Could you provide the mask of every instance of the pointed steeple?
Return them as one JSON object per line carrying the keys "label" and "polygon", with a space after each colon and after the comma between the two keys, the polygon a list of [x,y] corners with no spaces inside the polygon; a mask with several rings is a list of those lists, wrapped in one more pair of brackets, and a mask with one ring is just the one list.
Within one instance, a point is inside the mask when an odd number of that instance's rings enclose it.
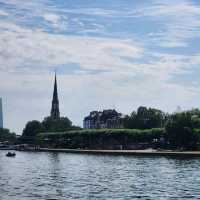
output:
{"label": "pointed steeple", "polygon": [[55,79],[54,86],[53,99],[54,102],[58,102],[58,98],[57,85],[57,81],[56,72],[55,74]]}
{"label": "pointed steeple", "polygon": [[60,118],[59,105],[58,95],[57,88],[57,80],[56,71],[55,74],[55,80],[54,85],[53,98],[52,103],[51,114],[51,118],[54,119],[58,119]]}

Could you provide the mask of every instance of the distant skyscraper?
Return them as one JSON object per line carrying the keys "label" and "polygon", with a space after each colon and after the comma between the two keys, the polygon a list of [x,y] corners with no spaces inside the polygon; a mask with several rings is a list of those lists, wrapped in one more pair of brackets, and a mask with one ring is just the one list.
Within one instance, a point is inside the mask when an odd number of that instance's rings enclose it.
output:
{"label": "distant skyscraper", "polygon": [[58,94],[57,89],[57,78],[55,73],[55,81],[54,85],[53,98],[52,103],[51,114],[51,118],[56,120],[57,119],[61,118],[60,117],[59,106]]}
{"label": "distant skyscraper", "polygon": [[3,128],[3,111],[2,102],[2,98],[0,98],[0,128]]}

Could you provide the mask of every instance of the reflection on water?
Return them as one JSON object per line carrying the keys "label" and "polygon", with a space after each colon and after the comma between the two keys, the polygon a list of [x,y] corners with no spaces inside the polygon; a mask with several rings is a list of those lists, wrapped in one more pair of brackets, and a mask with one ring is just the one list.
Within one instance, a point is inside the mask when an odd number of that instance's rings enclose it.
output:
{"label": "reflection on water", "polygon": [[11,158],[5,157],[6,151],[0,151],[0,200],[14,200],[59,199],[59,200],[70,199],[130,199],[200,199],[200,192],[199,188],[200,184],[200,159],[175,159],[160,157],[143,157],[121,156],[106,156],[84,155],[61,153],[45,153],[17,152],[16,158]]}

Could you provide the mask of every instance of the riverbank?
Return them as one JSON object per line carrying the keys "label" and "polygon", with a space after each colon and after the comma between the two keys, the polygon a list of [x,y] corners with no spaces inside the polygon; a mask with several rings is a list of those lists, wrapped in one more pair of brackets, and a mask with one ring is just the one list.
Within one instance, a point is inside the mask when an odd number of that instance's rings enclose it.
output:
{"label": "riverbank", "polygon": [[186,157],[184,156],[193,157],[200,157],[200,151],[182,151],[160,150],[92,150],[74,149],[55,149],[43,148],[39,148],[41,149],[34,150],[30,150],[28,151],[45,152],[63,152],[67,153],[86,154],[91,154],[110,155],[123,155],[142,156],[172,156],[176,157],[179,156]]}
{"label": "riverbank", "polygon": [[142,156],[172,156],[176,157],[179,156],[186,157],[184,156],[193,157],[200,157],[200,151],[181,151],[163,150],[155,150],[151,149],[143,150],[94,150],[76,149],[55,149],[47,148],[31,149],[18,150],[11,148],[1,148],[0,150],[12,150],[21,151],[40,152],[61,152],[66,153],[85,154],[90,154],[109,155],[123,155]]}

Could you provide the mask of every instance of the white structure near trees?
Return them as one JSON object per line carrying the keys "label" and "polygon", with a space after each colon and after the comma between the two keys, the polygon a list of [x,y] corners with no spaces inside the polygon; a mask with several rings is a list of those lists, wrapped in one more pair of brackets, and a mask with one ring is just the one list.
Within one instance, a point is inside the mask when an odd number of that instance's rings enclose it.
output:
{"label": "white structure near trees", "polygon": [[84,128],[87,129],[93,129],[110,128],[123,128],[123,122],[122,124],[123,119],[122,118],[122,114],[117,112],[118,111],[110,109],[108,110],[98,111],[94,111],[90,112],[90,115],[84,118],[83,125]]}

